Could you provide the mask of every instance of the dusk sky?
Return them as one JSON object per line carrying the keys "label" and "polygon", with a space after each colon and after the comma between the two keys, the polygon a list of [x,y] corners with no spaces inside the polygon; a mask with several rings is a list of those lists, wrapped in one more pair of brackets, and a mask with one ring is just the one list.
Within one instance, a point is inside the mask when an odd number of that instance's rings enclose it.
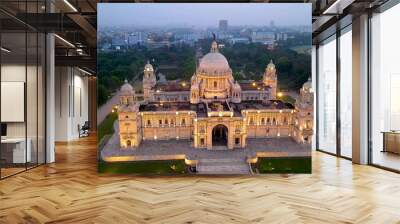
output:
{"label": "dusk sky", "polygon": [[299,3],[272,3],[190,3],[100,3],[98,6],[98,26],[137,26],[141,27],[146,26],[194,26],[201,27],[218,26],[218,21],[222,19],[228,20],[228,25],[257,25],[255,26],[269,25],[270,21],[274,20],[276,26],[297,25],[311,25],[311,4]]}

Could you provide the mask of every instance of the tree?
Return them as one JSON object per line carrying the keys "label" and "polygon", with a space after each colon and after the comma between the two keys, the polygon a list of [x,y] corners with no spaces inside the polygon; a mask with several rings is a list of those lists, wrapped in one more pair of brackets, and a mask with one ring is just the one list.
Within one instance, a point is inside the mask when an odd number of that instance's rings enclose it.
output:
{"label": "tree", "polygon": [[98,84],[97,92],[98,90],[97,99],[98,106],[100,106],[104,104],[106,101],[107,103],[108,97],[109,99],[110,94],[109,90],[103,85],[102,84]]}

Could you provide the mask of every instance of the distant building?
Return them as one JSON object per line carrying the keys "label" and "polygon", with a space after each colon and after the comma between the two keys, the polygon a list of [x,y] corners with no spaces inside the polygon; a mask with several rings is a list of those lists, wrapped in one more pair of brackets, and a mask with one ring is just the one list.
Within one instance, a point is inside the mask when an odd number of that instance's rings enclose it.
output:
{"label": "distant building", "polygon": [[251,35],[252,42],[257,43],[261,43],[267,45],[269,45],[274,44],[275,40],[275,34],[274,32],[262,31],[253,31]]}
{"label": "distant building", "polygon": [[229,32],[217,32],[216,35],[217,38],[222,40],[229,39],[233,37],[233,35],[228,33]]}
{"label": "distant building", "polygon": [[165,47],[169,47],[173,44],[171,42],[167,40],[159,41],[147,40],[146,45],[149,48],[158,48]]}
{"label": "distant building", "polygon": [[143,36],[142,32],[135,32],[130,34],[129,33],[128,40],[128,45],[132,45],[141,44],[143,41]]}
{"label": "distant building", "polygon": [[112,48],[117,49],[115,50],[120,50],[120,49],[125,47],[126,45],[127,47],[127,41],[125,39],[121,38],[113,38],[112,41]]}
{"label": "distant building", "polygon": [[277,41],[282,40],[286,41],[288,37],[287,33],[276,33],[276,39]]}
{"label": "distant building", "polygon": [[273,28],[275,27],[275,23],[274,20],[271,20],[270,23],[270,27]]}
{"label": "distant building", "polygon": [[189,43],[197,41],[202,37],[200,34],[196,33],[177,33],[179,34],[174,34],[174,38],[175,40],[179,40],[185,42],[189,42]]}
{"label": "distant building", "polygon": [[108,50],[112,48],[112,45],[110,43],[106,43],[101,46],[101,50],[104,50],[102,51],[107,50]]}
{"label": "distant building", "polygon": [[222,31],[227,31],[228,29],[228,21],[226,20],[220,20],[219,23],[219,30]]}
{"label": "distant building", "polygon": [[229,42],[232,44],[241,43],[246,44],[250,43],[250,42],[249,38],[232,38],[228,40],[230,41]]}

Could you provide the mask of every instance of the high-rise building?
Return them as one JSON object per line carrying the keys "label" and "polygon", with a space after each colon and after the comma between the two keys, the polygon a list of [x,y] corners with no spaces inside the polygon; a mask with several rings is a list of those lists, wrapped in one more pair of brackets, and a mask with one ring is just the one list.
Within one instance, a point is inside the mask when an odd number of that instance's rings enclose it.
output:
{"label": "high-rise building", "polygon": [[274,20],[271,20],[270,23],[270,27],[273,27],[271,28],[275,27],[275,23]]}
{"label": "high-rise building", "polygon": [[219,30],[222,31],[227,31],[228,29],[228,21],[226,20],[220,20],[219,23]]}

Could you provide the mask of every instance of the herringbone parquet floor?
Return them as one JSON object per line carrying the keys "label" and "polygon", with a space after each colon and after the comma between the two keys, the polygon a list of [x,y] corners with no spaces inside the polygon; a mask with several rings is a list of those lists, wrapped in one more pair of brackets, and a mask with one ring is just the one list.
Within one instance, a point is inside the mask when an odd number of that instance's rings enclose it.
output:
{"label": "herringbone parquet floor", "polygon": [[281,175],[222,177],[163,177],[111,176],[98,175],[96,171],[96,140],[92,137],[74,143],[57,145],[57,163],[40,167],[10,178],[0,181],[0,223],[174,223],[211,223],[215,224],[230,223],[371,223],[375,224],[400,223],[400,175],[367,166],[352,165],[349,161],[320,153],[313,153],[313,175]]}

